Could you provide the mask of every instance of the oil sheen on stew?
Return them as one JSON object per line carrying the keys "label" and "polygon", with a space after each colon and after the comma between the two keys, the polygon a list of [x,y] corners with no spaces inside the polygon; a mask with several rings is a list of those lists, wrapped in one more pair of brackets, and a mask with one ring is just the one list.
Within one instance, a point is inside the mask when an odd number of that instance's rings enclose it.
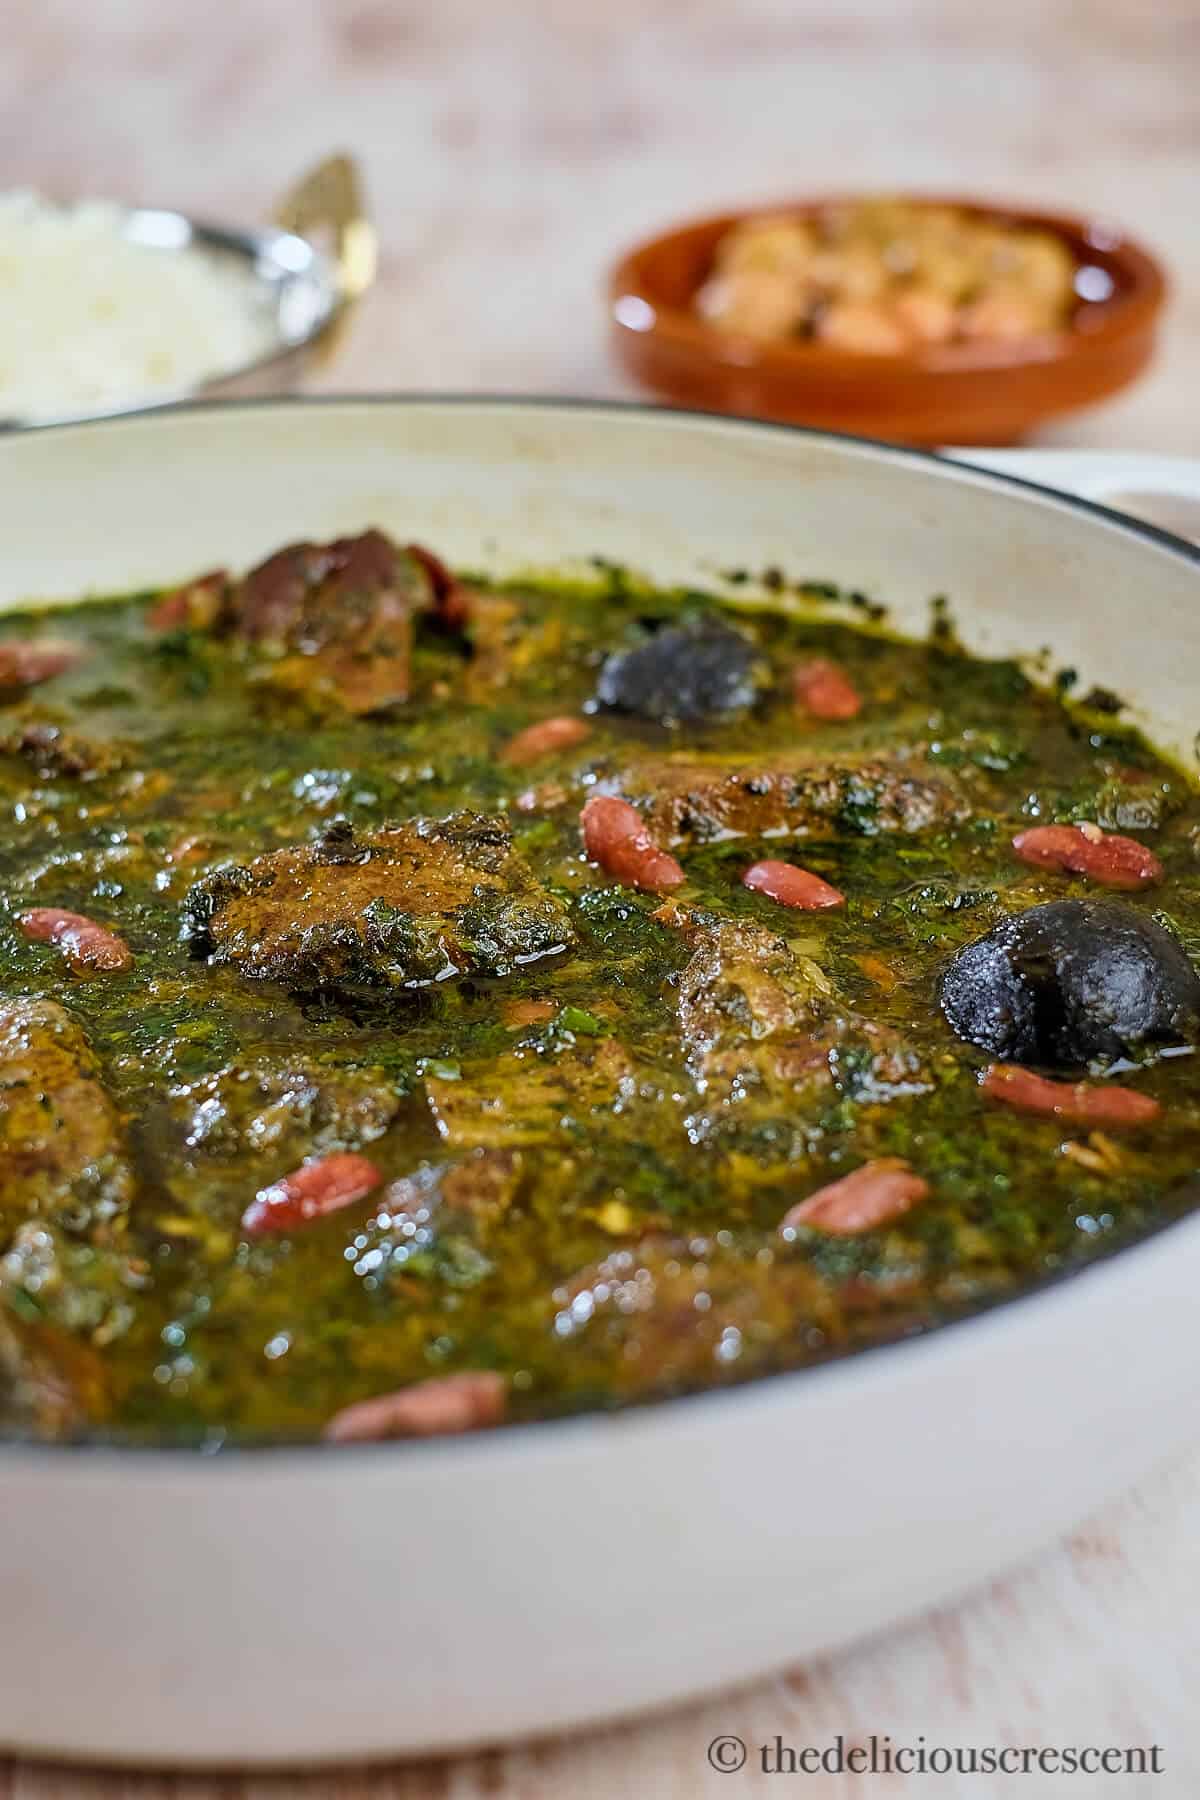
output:
{"label": "oil sheen on stew", "polygon": [[969,658],[942,621],[925,642],[900,641],[849,612],[650,591],[610,569],[590,584],[495,586],[458,579],[433,552],[371,532],[335,543],[289,545],[252,571],[202,570],[184,588],[0,618],[0,1428],[19,1437],[193,1443],[420,1438],[671,1396],[828,1360],[980,1308],[1149,1231],[1184,1210],[1200,1147],[1192,1049],[1200,1033],[1200,804],[1189,779],[1123,725],[1114,697],[1033,684],[1016,664]]}

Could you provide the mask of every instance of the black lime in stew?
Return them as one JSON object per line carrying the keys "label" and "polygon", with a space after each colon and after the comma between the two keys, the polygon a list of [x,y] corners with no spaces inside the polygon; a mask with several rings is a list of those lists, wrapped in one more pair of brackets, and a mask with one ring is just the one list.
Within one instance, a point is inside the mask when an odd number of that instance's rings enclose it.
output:
{"label": "black lime in stew", "polygon": [[964,654],[942,616],[925,642],[903,642],[847,611],[652,591],[608,569],[592,583],[488,586],[373,531],[328,545],[291,545],[245,576],[217,569],[174,591],[8,615],[0,623],[0,1425],[18,1436],[191,1443],[422,1436],[659,1398],[821,1361],[929,1329],[1131,1240],[1194,1204],[1200,1128],[1191,1052],[1200,1032],[1200,804],[1190,781],[1122,722],[1119,700]]}

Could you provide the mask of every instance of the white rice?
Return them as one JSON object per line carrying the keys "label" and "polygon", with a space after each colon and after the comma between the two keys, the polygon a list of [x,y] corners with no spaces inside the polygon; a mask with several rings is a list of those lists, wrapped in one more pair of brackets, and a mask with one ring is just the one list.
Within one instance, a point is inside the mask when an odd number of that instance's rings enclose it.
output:
{"label": "white rice", "polygon": [[235,258],[197,248],[166,250],[130,241],[122,232],[124,216],[120,208],[98,201],[59,208],[26,191],[0,195],[0,420],[35,422],[123,407],[188,391],[204,380],[229,373],[269,352],[279,341],[272,307],[251,272]]}

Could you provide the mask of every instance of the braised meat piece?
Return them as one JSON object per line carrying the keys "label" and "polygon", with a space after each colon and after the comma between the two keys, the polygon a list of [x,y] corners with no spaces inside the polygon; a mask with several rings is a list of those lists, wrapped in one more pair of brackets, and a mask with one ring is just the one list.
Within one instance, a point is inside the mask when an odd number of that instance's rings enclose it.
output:
{"label": "braised meat piece", "polygon": [[277,551],[230,591],[226,604],[226,621],[234,633],[279,655],[272,672],[276,682],[332,699],[354,715],[370,714],[401,703],[409,697],[414,614],[436,606],[435,585],[425,564],[373,529],[323,546],[303,542]]}
{"label": "braised meat piece", "polygon": [[441,618],[444,599],[441,565],[417,548],[402,549],[376,529],[325,544],[302,542],[281,548],[239,580],[218,569],[161,597],[150,614],[151,629],[182,628],[229,633],[258,647],[270,660],[270,678],[278,685],[329,702],[355,716],[389,709],[409,698],[414,617],[422,611]]}
{"label": "braised meat piece", "polygon": [[611,654],[601,668],[595,699],[605,708],[665,724],[695,723],[740,711],[752,705],[768,673],[755,644],[742,633],[714,620],[703,620],[692,624],[659,628],[642,644]]}
{"label": "braised meat piece", "polygon": [[5,1285],[0,1279],[0,1409],[7,1423],[39,1440],[69,1440],[103,1418],[109,1407],[109,1385],[104,1361],[97,1350],[51,1324],[27,1319],[5,1304]]}
{"label": "braised meat piece", "polygon": [[[35,1374],[44,1365],[58,1370],[71,1390],[107,1382],[95,1351],[112,1345],[136,1326],[138,1295],[153,1285],[153,1272],[129,1232],[101,1228],[81,1235],[75,1216],[56,1226],[40,1216],[19,1223],[0,1259],[0,1320],[8,1315],[14,1346],[27,1355],[26,1371]],[[86,1392],[76,1396],[92,1410]],[[0,1349],[0,1372],[6,1358]]]}
{"label": "braised meat piece", "polygon": [[394,1086],[379,1071],[330,1069],[298,1057],[277,1062],[264,1059],[234,1065],[173,1089],[170,1100],[171,1115],[185,1156],[229,1159],[266,1153],[282,1163],[332,1151],[356,1149],[382,1136],[399,1112],[401,1100]]}
{"label": "braised meat piece", "polygon": [[341,1204],[351,1204],[366,1180],[368,1192],[393,1171],[387,1148],[373,1149],[408,1111],[415,1116],[418,1103],[406,1101],[403,1085],[381,1068],[329,1066],[281,1047],[240,1057],[220,1070],[175,1084],[151,1109],[146,1136],[156,1151],[156,1174],[173,1199],[172,1227],[181,1226],[190,1244],[206,1243],[214,1253],[239,1230],[250,1237],[304,1226]]}
{"label": "braised meat piece", "polygon": [[441,1184],[441,1204],[452,1215],[469,1218],[476,1227],[489,1228],[501,1222],[517,1197],[524,1173],[524,1162],[520,1151],[481,1148],[474,1151],[462,1162],[445,1171]]}
{"label": "braised meat piece", "polygon": [[675,849],[740,837],[914,834],[954,822],[966,811],[961,793],[945,776],[928,771],[921,763],[900,756],[846,761],[712,757],[692,754],[657,758],[633,765],[618,778],[619,793],[638,806],[654,839]]}
{"label": "braised meat piece", "polygon": [[1076,1069],[1094,1058],[1115,1058],[1152,1046],[1200,1041],[1200,978],[1179,941],[1143,912],[1118,901],[1064,900],[1041,905],[1003,920],[992,932],[960,951],[943,974],[940,991],[941,1008],[956,1035],[1009,1062]]}
{"label": "braised meat piece", "polygon": [[401,547],[375,528],[324,545],[305,541],[283,547],[240,579],[224,569],[213,570],[159,596],[145,621],[152,631],[186,630],[230,635],[256,646],[267,660],[266,676],[275,683],[358,716],[387,710],[410,697],[413,636],[419,619],[432,631],[460,639],[467,656],[462,682],[467,699],[484,699],[515,674],[555,655],[561,647],[561,625],[553,617],[532,630],[522,608],[513,599],[465,587],[434,552],[415,542]]}
{"label": "braised meat piece", "polygon": [[21,758],[41,780],[68,778],[84,780],[94,779],[122,766],[125,759],[121,748],[111,743],[95,742],[47,720],[32,720],[16,726],[0,736],[0,755]]}
{"label": "braised meat piece", "polygon": [[549,1058],[515,1052],[487,1064],[470,1079],[448,1079],[430,1076],[425,1080],[428,1100],[439,1133],[453,1149],[511,1149],[547,1143],[587,1142],[594,1115],[610,1110],[619,1099],[631,1097],[637,1086],[632,1059],[614,1039],[602,1039]]}
{"label": "braised meat piece", "polygon": [[68,1212],[74,1220],[103,1224],[125,1211],[133,1195],[133,1178],[126,1157],[117,1112],[101,1081],[99,1067],[81,1028],[61,1006],[46,1000],[23,999],[0,1003],[0,1216],[11,1218],[35,1214],[51,1217]]}
{"label": "braised meat piece", "polygon": [[267,852],[248,865],[222,868],[193,886],[184,904],[184,930],[195,955],[236,967],[249,978],[278,981],[298,991],[360,987],[418,988],[468,973],[499,977],[570,947],[575,937],[564,904],[540,886],[513,848],[505,820],[462,812],[442,820],[416,820],[356,836],[348,825],[334,825],[319,842]]}
{"label": "braised meat piece", "polygon": [[678,1010],[683,1045],[690,1070],[702,1083],[723,1069],[734,1070],[751,1058],[763,1040],[808,1032],[828,1015],[833,987],[819,966],[809,958],[795,955],[783,937],[752,924],[725,920],[687,931],[696,948],[679,981]]}
{"label": "braised meat piece", "polygon": [[[379,1207],[376,1224],[384,1219],[392,1242],[404,1238],[406,1226],[422,1246],[448,1234],[456,1234],[471,1241],[485,1242],[503,1227],[524,1188],[528,1187],[530,1170],[522,1150],[475,1147],[460,1162],[441,1165],[422,1164],[417,1170],[389,1184]],[[567,1161],[554,1171],[561,1180],[572,1165]]]}
{"label": "braised meat piece", "polygon": [[807,1100],[834,1089],[869,1104],[925,1092],[930,1084],[913,1049],[894,1030],[841,1007],[830,980],[814,961],[795,952],[784,938],[754,925],[728,920],[686,920],[682,927],[695,952],[679,978],[678,1017],[687,1063],[705,1107],[687,1121],[693,1142],[727,1135],[767,1118],[803,1124]]}
{"label": "braised meat piece", "polygon": [[555,1337],[572,1365],[572,1379],[582,1383],[590,1367],[614,1399],[651,1398],[768,1369],[793,1354],[798,1344],[836,1343],[837,1309],[830,1288],[803,1262],[786,1254],[757,1253],[714,1239],[651,1238],[633,1249],[620,1249],[576,1275],[553,1293]]}

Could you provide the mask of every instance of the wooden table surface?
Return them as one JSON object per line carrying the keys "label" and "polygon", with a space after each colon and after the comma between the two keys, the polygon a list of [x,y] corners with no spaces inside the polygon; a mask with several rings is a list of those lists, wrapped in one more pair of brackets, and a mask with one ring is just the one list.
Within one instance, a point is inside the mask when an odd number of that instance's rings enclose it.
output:
{"label": "wooden table surface", "polygon": [[[432,0],[242,1],[234,8],[127,0],[44,0],[6,13],[0,68],[0,185],[147,199],[250,222],[315,157],[343,145],[363,158],[383,242],[383,275],[337,365],[319,384],[340,389],[428,388],[618,394],[631,391],[607,362],[600,305],[603,269],[624,242],[674,216],[745,199],[860,185],[974,190],[1101,212],[1132,226],[1169,261],[1177,286],[1163,357],[1130,395],[1056,429],[1047,441],[1197,453],[1200,397],[1200,9],[1194,0],[1016,0],[985,8],[956,0],[735,0]],[[673,1715],[543,1746],[378,1771],[262,1778],[130,1777],[22,1764],[0,1765],[0,1800],[267,1800],[281,1795],[464,1800],[605,1800],[800,1790],[830,1800],[866,1796],[1111,1793],[1123,1799],[1200,1793],[1200,1565],[1193,1522],[1200,1493],[1200,1454],[1150,1480],[1026,1570],[961,1604],[857,1650]],[[716,1734],[824,1745],[839,1734],[952,1744],[1159,1743],[1167,1773],[1157,1777],[997,1778],[719,1775],[707,1767],[705,1748]]]}

